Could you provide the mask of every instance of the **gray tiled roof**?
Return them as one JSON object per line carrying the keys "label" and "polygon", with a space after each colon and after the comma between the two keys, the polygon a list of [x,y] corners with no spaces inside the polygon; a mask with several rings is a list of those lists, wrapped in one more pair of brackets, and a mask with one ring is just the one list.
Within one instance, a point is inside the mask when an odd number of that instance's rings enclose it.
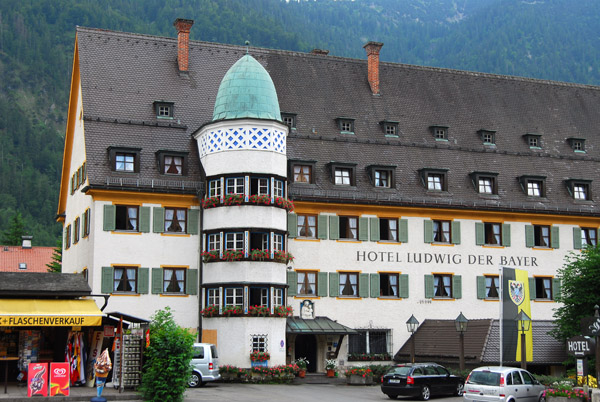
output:
{"label": "gray tiled roof", "polygon": [[[600,193],[597,177],[600,170],[600,88],[590,86],[380,62],[380,96],[373,96],[367,81],[367,61],[363,60],[276,50],[251,48],[249,53],[266,67],[276,86],[281,112],[296,113],[297,127],[288,137],[288,158],[316,160],[316,184],[292,184],[289,192],[294,199],[389,203],[399,205],[450,205],[462,208],[481,208],[600,215],[594,202],[575,202],[567,191],[564,181],[570,178],[592,179],[592,194]],[[112,146],[133,146],[142,148],[140,179],[166,179],[158,174],[155,152],[161,149],[190,152],[189,174],[181,180],[199,182],[201,169],[192,132],[211,121],[216,94],[224,73],[247,51],[245,47],[190,41],[190,70],[187,75],[178,73],[176,39],[81,28],[77,28],[83,96],[88,173],[91,185],[104,186],[109,176],[119,177],[108,170],[107,147]],[[425,167],[448,168],[449,185],[447,193],[432,194],[424,189],[417,170]],[[333,185],[326,165],[331,161],[356,163],[356,186],[347,188]],[[395,189],[373,189],[365,168],[373,164],[396,165]],[[475,193],[469,174],[475,171],[498,172],[499,196],[486,196]],[[516,177],[522,175],[546,175],[547,197],[533,200],[525,196]],[[158,126],[152,105],[157,99],[175,103],[174,127]],[[355,118],[355,135],[341,135],[335,122],[338,117]],[[399,138],[386,138],[379,121],[399,121]],[[431,125],[449,126],[449,142],[434,141],[430,130]],[[522,136],[527,133],[542,134],[542,150],[530,150]],[[496,130],[496,147],[484,146],[477,132],[481,129]],[[570,137],[585,138],[587,154],[575,154],[566,141]]]}
{"label": "gray tiled roof", "polygon": [[4,272],[0,272],[0,296],[18,298],[29,297],[40,298],[49,297],[53,298],[60,297],[77,297],[86,296],[91,294],[91,289],[83,275],[79,274],[53,273]]}

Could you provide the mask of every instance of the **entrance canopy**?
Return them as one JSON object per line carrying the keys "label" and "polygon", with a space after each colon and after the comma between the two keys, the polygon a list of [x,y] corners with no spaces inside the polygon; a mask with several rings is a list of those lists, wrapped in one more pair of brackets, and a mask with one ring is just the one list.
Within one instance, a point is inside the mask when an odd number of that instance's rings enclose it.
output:
{"label": "entrance canopy", "polygon": [[72,299],[68,300],[44,299],[2,299],[0,303],[0,326],[97,326],[101,325],[103,314],[97,306],[94,300],[88,299]]}
{"label": "entrance canopy", "polygon": [[313,319],[303,319],[299,317],[289,317],[287,320],[286,333],[291,334],[312,334],[335,335],[357,334],[358,332],[350,328],[340,324],[326,317],[316,317]]}

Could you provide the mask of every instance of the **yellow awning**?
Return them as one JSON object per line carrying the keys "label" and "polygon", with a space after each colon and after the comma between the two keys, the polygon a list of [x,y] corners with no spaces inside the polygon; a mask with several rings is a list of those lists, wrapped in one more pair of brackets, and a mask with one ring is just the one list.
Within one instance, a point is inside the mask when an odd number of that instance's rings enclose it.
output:
{"label": "yellow awning", "polygon": [[63,300],[27,299],[0,299],[0,326],[97,326],[101,325],[103,314],[92,299]]}

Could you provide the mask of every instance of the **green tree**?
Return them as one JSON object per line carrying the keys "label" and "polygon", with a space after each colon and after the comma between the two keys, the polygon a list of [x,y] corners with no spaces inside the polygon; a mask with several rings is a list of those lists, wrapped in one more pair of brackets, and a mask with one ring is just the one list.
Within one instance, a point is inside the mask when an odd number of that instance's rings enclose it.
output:
{"label": "green tree", "polygon": [[581,253],[573,252],[567,256],[564,266],[558,270],[557,276],[561,279],[561,292],[557,300],[563,304],[555,310],[554,316],[557,327],[551,334],[557,339],[563,341],[573,336],[581,335],[580,318],[594,316],[594,306],[600,303],[598,292],[600,288],[600,246],[587,246]]}
{"label": "green tree", "polygon": [[2,241],[3,245],[9,245],[16,246],[21,244],[22,238],[25,234],[25,226],[20,212],[17,212],[13,217],[6,231],[4,232]]}
{"label": "green tree", "polygon": [[57,241],[57,245],[53,252],[52,258],[52,262],[46,265],[48,268],[48,272],[61,273],[62,269],[62,237],[59,237],[59,240]]}
{"label": "green tree", "polygon": [[167,307],[163,310],[159,310],[153,315],[150,327],[150,344],[145,353],[145,361],[140,390],[145,401],[176,402],[183,401],[183,395],[187,387],[187,382],[191,373],[190,363],[193,355],[194,336],[185,329],[175,323],[170,307]]}

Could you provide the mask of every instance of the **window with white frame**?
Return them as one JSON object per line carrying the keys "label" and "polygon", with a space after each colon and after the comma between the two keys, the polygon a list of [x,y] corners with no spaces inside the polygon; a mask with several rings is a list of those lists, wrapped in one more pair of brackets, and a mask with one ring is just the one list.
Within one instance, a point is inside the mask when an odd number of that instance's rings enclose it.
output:
{"label": "window with white frame", "polygon": [[243,305],[243,288],[226,288],[225,291],[225,305],[228,306],[238,306],[242,307]]}
{"label": "window with white frame", "polygon": [[250,232],[250,250],[269,250],[269,232]]}
{"label": "window with white frame", "polygon": [[211,197],[220,197],[222,194],[221,182],[220,178],[215,180],[210,180],[208,184],[208,196]]}
{"label": "window with white frame", "polygon": [[380,170],[376,169],[374,172],[374,183],[375,187],[379,187],[390,188],[391,186],[391,172],[388,170]]}
{"label": "window with white frame", "polygon": [[163,155],[163,174],[178,175],[182,175],[183,171],[184,158],[182,156],[168,155]]}
{"label": "window with white frame", "polygon": [[267,352],[268,350],[268,339],[267,335],[251,335],[251,351],[254,352]]}
{"label": "window with white frame", "polygon": [[250,287],[249,291],[249,295],[248,306],[269,306],[269,289],[265,287]]}
{"label": "window with white frame", "polygon": [[275,251],[282,251],[283,249],[283,235],[279,234],[274,234],[273,239],[273,245],[272,249]]}
{"label": "window with white frame", "polygon": [[125,153],[117,152],[115,155],[115,170],[125,172],[134,172],[135,164],[135,159],[136,155],[132,153]]}
{"label": "window with white frame", "polygon": [[334,169],[335,179],[335,184],[338,185],[351,185],[352,173],[352,169],[348,168],[345,168],[339,167]]}
{"label": "window with white frame", "polygon": [[542,196],[542,192],[543,182],[538,180],[531,180],[527,182],[527,195],[532,196],[538,197]]}
{"label": "window with white frame", "polygon": [[273,291],[273,303],[274,307],[284,306],[283,298],[284,292],[282,288],[274,288]]}
{"label": "window with white frame", "polygon": [[574,199],[579,200],[588,200],[589,198],[589,185],[586,183],[574,183],[573,186],[573,195]]}
{"label": "window with white frame", "polygon": [[221,234],[218,233],[214,234],[208,234],[207,237],[207,247],[208,251],[216,250],[220,250],[220,235]]}
{"label": "window with white frame", "polygon": [[208,289],[207,290],[207,306],[213,305],[215,306],[219,306],[220,304],[220,289],[218,288],[210,288]]}
{"label": "window with white frame", "polygon": [[225,250],[244,250],[244,232],[234,232],[230,233],[225,233]]}
{"label": "window with white frame", "polygon": [[226,181],[226,194],[239,194],[243,195],[244,193],[244,178],[242,177],[237,177],[235,178],[227,178]]}
{"label": "window with white frame", "polygon": [[284,181],[275,179],[274,181],[273,196],[276,197],[284,197]]}
{"label": "window with white frame", "polygon": [[492,177],[480,177],[478,181],[478,183],[479,193],[484,194],[493,194],[494,192],[494,178]]}
{"label": "window with white frame", "polygon": [[312,172],[312,165],[300,164],[294,164],[293,167],[293,178],[295,183],[313,183]]}
{"label": "window with white frame", "polygon": [[269,192],[269,181],[271,181],[267,178],[259,178],[254,177],[250,178],[250,194],[253,195],[270,195]]}

